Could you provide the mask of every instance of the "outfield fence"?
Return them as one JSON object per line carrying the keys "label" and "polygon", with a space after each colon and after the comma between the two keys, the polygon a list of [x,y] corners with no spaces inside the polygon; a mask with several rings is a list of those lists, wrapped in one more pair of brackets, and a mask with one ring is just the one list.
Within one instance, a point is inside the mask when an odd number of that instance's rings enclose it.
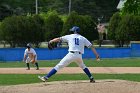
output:
{"label": "outfield fence", "polygon": [[[101,58],[118,58],[135,57],[140,57],[140,43],[132,43],[130,47],[128,48],[96,48],[97,52],[100,54]],[[49,60],[62,59],[68,52],[68,48],[57,48],[53,50],[48,50],[48,48],[35,48],[36,51],[38,56],[38,60]],[[22,61],[25,49],[26,48],[0,48],[0,61],[3,62],[9,62],[18,61]],[[95,56],[91,50],[87,48],[85,50],[85,54],[83,54],[83,58],[95,58]]]}

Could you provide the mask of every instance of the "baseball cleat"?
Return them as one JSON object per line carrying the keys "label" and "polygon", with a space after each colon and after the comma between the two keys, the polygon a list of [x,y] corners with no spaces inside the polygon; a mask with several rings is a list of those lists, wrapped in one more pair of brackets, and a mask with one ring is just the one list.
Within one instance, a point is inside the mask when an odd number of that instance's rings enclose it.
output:
{"label": "baseball cleat", "polygon": [[41,81],[46,82],[48,80],[43,76],[44,77],[39,76],[38,77]]}
{"label": "baseball cleat", "polygon": [[36,68],[36,70],[39,70],[39,68]]}
{"label": "baseball cleat", "polygon": [[95,81],[92,77],[92,79],[90,79],[90,83],[95,83]]}
{"label": "baseball cleat", "polygon": [[25,69],[28,70],[30,70],[30,68]]}

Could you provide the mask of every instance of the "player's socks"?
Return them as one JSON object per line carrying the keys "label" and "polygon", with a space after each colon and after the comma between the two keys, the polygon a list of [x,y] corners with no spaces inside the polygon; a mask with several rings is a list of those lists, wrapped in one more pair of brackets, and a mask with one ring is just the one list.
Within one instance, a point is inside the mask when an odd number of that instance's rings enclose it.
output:
{"label": "player's socks", "polygon": [[28,70],[30,70],[30,68],[29,63],[26,63]]}
{"label": "player's socks", "polygon": [[47,79],[56,73],[57,72],[54,68],[44,77]]}
{"label": "player's socks", "polygon": [[86,68],[82,70],[87,74],[90,79],[94,79],[93,78],[88,68]]}
{"label": "player's socks", "polygon": [[37,70],[39,70],[39,66],[37,62],[35,64],[37,68]]}

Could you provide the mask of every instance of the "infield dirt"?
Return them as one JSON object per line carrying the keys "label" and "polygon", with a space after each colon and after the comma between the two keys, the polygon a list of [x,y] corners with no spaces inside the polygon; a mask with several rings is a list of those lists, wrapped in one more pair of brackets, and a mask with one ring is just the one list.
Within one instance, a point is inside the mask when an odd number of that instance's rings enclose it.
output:
{"label": "infield dirt", "polygon": [[[78,80],[76,81],[59,81],[41,83],[29,84],[16,85],[4,86],[0,86],[0,93],[140,93],[140,82],[136,82],[121,80],[97,80],[96,83],[89,83],[89,81],[84,81]],[[108,73],[117,74],[122,73],[120,74],[127,73],[140,73],[140,68],[138,67],[89,67],[90,71],[93,73]],[[40,70],[35,70],[35,68],[31,68],[31,70],[24,70],[27,68],[0,68],[0,74],[41,74],[48,73],[51,68],[40,68]],[[83,72],[80,68],[76,67],[66,67],[58,72],[58,74],[65,73],[83,73]]]}
{"label": "infield dirt", "polygon": [[0,86],[0,93],[140,93],[140,84],[139,82],[135,82],[120,80],[97,80],[96,83],[89,83],[89,81],[64,81],[54,82],[50,82],[34,84],[15,85],[9,86]]}
{"label": "infield dirt", "polygon": [[[88,67],[92,74],[93,73],[102,73],[117,74],[132,73],[140,73],[140,67]],[[46,67],[41,67],[40,70],[35,70],[35,68],[31,68],[31,70],[26,70],[26,68],[0,68],[0,74],[45,74],[49,72],[52,68],[53,67],[48,67],[44,68]],[[67,73],[68,74],[85,73],[84,72],[81,68],[77,67],[66,67],[64,68],[59,71],[58,72],[57,74]]]}

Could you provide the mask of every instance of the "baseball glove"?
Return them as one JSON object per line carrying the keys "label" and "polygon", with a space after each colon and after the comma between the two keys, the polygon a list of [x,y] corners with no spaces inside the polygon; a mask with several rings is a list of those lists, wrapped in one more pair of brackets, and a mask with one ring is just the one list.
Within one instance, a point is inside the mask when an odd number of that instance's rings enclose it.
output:
{"label": "baseball glove", "polygon": [[49,41],[48,45],[48,49],[51,50],[55,48],[57,48],[57,43],[56,42],[50,43]]}

